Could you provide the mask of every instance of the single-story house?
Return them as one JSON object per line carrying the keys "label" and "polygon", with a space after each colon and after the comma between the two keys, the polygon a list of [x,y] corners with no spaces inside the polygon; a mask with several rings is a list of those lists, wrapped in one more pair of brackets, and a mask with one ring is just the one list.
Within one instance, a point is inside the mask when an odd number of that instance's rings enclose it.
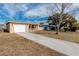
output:
{"label": "single-story house", "polygon": [[40,27],[40,24],[36,23],[26,22],[16,22],[11,21],[7,22],[6,26],[7,24],[7,31],[10,33],[23,32],[30,32],[39,30],[43,30],[43,27]]}

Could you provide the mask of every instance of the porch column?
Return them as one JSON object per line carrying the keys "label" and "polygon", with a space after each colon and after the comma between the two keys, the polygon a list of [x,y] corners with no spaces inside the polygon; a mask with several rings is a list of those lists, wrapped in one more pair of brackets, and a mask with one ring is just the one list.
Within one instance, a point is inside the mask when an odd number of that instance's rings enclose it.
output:
{"label": "porch column", "polygon": [[39,30],[39,23],[37,26],[37,30]]}
{"label": "porch column", "polygon": [[29,30],[29,24],[26,24],[26,30],[25,28],[26,32],[29,32],[30,28]]}

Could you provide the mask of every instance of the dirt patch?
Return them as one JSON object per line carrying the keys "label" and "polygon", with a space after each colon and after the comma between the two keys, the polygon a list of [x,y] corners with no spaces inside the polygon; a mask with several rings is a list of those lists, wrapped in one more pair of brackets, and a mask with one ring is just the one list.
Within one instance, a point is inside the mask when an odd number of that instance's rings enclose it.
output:
{"label": "dirt patch", "polygon": [[55,35],[55,31],[46,31],[42,30],[44,31],[40,31],[34,32],[38,34],[39,34],[50,37],[63,40],[69,41],[77,43],[79,43],[79,32],[59,32],[58,36],[56,33]]}
{"label": "dirt patch", "polygon": [[16,34],[5,33],[1,33],[0,36],[0,55],[5,56],[61,56],[65,55],[54,50],[48,48],[44,46],[38,44],[30,40],[24,38]]}

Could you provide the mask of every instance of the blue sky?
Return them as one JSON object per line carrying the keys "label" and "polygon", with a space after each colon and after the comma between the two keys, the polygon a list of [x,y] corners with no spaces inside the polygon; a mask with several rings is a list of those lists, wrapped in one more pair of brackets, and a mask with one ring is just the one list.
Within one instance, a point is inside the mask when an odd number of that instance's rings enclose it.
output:
{"label": "blue sky", "polygon": [[[8,20],[11,21],[20,21],[24,22],[22,21],[26,22],[30,22],[28,21],[33,22],[46,22],[48,18],[49,15],[51,15],[51,12],[48,13],[48,11],[50,11],[49,7],[53,7],[56,8],[52,5],[54,4],[39,3],[27,3],[25,4],[21,3],[17,4],[19,3],[14,4],[16,3],[5,4],[7,3],[1,4],[0,2],[0,23],[4,23],[8,21]],[[79,8],[79,4],[73,4],[73,6],[66,11],[68,11],[73,10],[71,9],[77,8],[76,14],[77,12],[76,18],[79,19],[79,14],[78,16],[79,10],[78,12]]]}
{"label": "blue sky", "polygon": [[10,3],[12,4],[0,4],[0,23],[4,23],[8,21],[20,21],[33,22],[46,22],[48,18],[45,10],[47,6],[47,4],[43,4],[37,3],[35,4],[33,3],[29,4],[31,3],[27,4],[20,3],[22,4],[18,3],[20,4],[16,4],[12,3],[14,4]]}

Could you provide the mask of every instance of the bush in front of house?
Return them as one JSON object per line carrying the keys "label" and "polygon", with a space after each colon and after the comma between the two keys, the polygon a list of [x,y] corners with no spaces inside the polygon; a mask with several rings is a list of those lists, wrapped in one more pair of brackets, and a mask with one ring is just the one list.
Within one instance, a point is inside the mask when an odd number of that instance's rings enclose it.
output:
{"label": "bush in front of house", "polygon": [[77,27],[73,27],[72,26],[71,31],[75,32],[77,29]]}
{"label": "bush in front of house", "polygon": [[76,22],[72,24],[71,31],[76,32],[74,31],[78,30],[79,26],[79,23]]}

